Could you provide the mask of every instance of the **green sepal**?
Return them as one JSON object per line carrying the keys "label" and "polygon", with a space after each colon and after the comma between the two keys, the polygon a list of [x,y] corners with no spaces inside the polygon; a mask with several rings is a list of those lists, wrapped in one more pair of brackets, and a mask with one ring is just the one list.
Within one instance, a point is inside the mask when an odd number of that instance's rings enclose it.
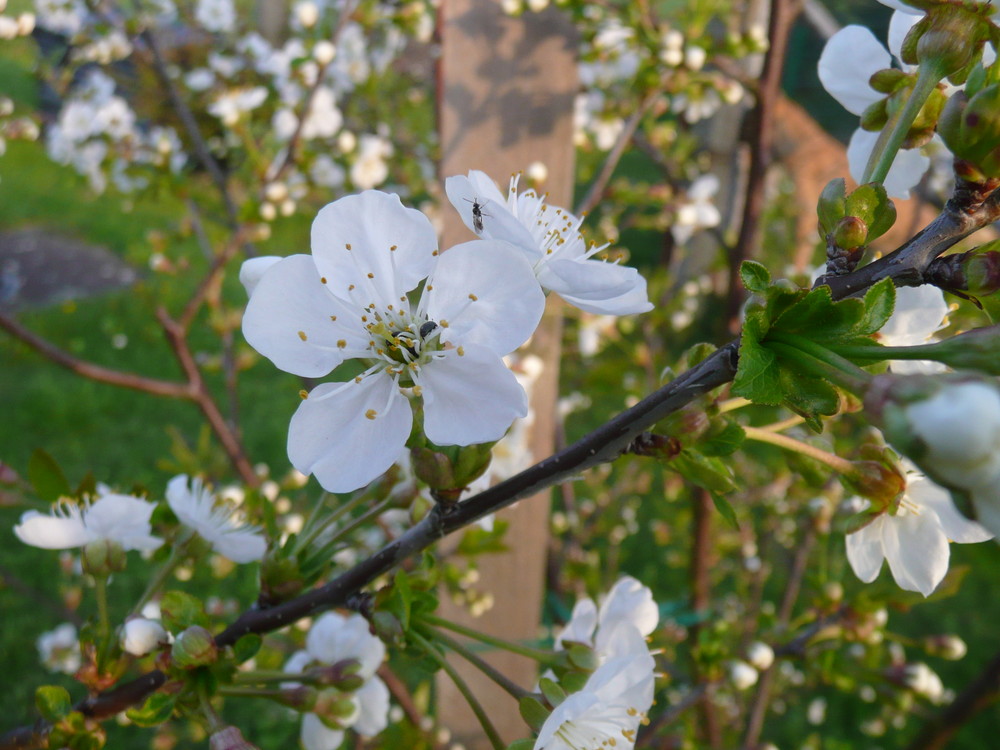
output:
{"label": "green sepal", "polygon": [[61,686],[49,685],[43,685],[35,690],[35,703],[36,707],[44,719],[52,724],[60,721],[72,711],[72,701],[69,692]]}
{"label": "green sepal", "polygon": [[567,695],[566,691],[556,682],[548,678],[543,677],[539,681],[539,687],[547,702],[554,707],[558,706],[566,699]]}
{"label": "green sepal", "polygon": [[846,214],[846,184],[844,178],[835,178],[826,185],[821,193],[817,205],[817,210],[821,232],[824,236],[833,230],[834,225]]}
{"label": "green sepal", "polygon": [[152,727],[171,719],[179,695],[175,693],[156,692],[147,698],[142,706],[128,709],[125,714],[133,723],[141,727]]}
{"label": "green sepal", "polygon": [[533,731],[539,731],[551,713],[535,696],[529,695],[522,697],[519,701],[519,711],[522,718]]}
{"label": "green sepal", "polygon": [[208,628],[210,621],[204,610],[202,602],[197,598],[184,592],[176,590],[170,590],[165,593],[160,604],[163,625],[167,630],[176,635],[191,626],[199,626]]}

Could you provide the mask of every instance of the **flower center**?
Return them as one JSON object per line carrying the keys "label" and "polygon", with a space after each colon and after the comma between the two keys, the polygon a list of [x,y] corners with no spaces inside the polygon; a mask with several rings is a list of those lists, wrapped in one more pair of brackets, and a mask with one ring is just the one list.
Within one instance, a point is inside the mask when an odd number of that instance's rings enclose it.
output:
{"label": "flower center", "polygon": [[440,325],[422,315],[411,313],[409,309],[391,309],[381,312],[376,311],[373,305],[368,307],[369,312],[362,316],[362,322],[370,337],[369,348],[373,353],[373,365],[383,364],[390,373],[395,375],[414,370],[431,359],[431,355],[443,347],[439,339],[441,331]]}

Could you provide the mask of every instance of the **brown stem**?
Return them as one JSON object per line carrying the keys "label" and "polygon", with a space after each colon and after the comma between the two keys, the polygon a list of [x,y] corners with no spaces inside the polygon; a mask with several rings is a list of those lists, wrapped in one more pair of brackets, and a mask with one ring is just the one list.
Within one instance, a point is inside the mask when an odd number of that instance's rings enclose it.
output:
{"label": "brown stem", "polygon": [[219,276],[227,265],[237,253],[246,241],[250,227],[242,226],[234,231],[228,243],[212,260],[212,264],[183,310],[177,322],[184,331],[188,330],[194,318],[210,292],[219,281]]}
{"label": "brown stem", "polygon": [[766,197],[765,182],[767,170],[771,162],[775,110],[781,95],[781,79],[787,51],[788,39],[792,24],[800,9],[799,0],[772,0],[771,4],[768,33],[769,47],[765,56],[761,78],[757,92],[756,105],[748,120],[749,135],[746,140],[749,147],[750,159],[742,218],[738,239],[729,254],[727,315],[731,328],[739,328],[739,311],[743,302],[743,292],[739,277],[739,264],[752,256],[757,241]]}
{"label": "brown stem", "polygon": [[161,396],[193,400],[195,393],[191,384],[157,379],[111,369],[77,358],[27,329],[6,314],[0,313],[0,327],[17,339],[58,365],[89,379],[121,387]]}
{"label": "brown stem", "polygon": [[947,746],[950,740],[961,727],[978,713],[1000,699],[1000,652],[986,666],[983,670],[947,707],[926,722],[912,742],[908,745],[907,750],[938,750]]}
{"label": "brown stem", "polygon": [[240,440],[219,409],[207,386],[188,345],[185,326],[171,318],[163,308],[158,308],[157,317],[164,330],[167,340],[187,377],[193,393],[191,397],[199,407],[244,482],[252,487],[256,487],[260,481],[247,457]]}

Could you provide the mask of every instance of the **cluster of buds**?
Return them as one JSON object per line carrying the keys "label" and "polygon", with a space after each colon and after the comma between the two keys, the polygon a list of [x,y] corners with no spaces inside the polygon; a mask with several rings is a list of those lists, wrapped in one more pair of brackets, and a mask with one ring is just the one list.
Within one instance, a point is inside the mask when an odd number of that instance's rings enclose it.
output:
{"label": "cluster of buds", "polygon": [[894,203],[889,199],[883,186],[877,183],[871,183],[860,186],[848,194],[844,178],[838,178],[827,184],[820,197],[818,205],[819,228],[827,243],[828,273],[839,274],[851,272],[860,260],[866,246],[891,228],[897,218]]}

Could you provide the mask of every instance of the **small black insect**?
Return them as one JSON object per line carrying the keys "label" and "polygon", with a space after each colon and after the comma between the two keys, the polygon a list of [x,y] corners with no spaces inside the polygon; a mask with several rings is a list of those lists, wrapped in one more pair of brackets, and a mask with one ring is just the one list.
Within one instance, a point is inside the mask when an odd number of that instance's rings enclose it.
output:
{"label": "small black insect", "polygon": [[419,329],[419,334],[422,339],[426,338],[430,334],[437,328],[437,324],[433,321],[427,321],[421,325]]}
{"label": "small black insect", "polygon": [[490,216],[482,211],[485,201],[481,204],[476,196],[472,200],[464,199],[472,204],[473,228],[478,233],[482,233],[484,228],[483,221],[483,216]]}

